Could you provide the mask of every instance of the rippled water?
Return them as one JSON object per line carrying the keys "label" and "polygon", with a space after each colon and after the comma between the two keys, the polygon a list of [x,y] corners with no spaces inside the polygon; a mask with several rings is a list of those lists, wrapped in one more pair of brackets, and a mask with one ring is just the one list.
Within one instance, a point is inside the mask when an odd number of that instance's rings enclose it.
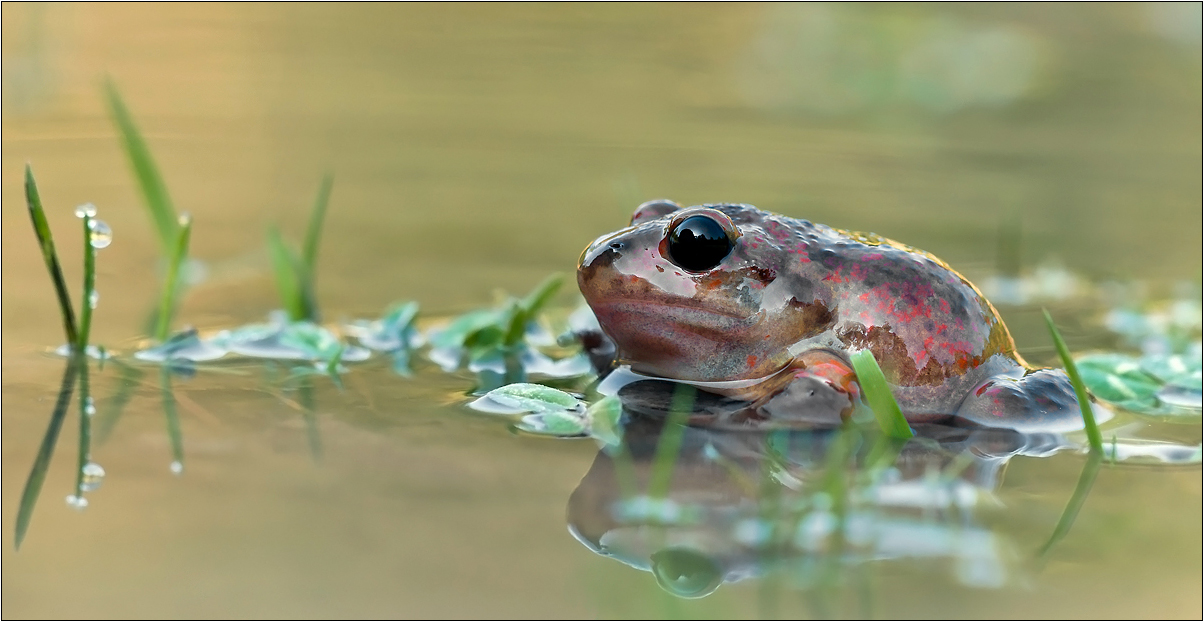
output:
{"label": "rippled water", "polygon": [[[654,480],[659,429],[631,428],[625,455],[601,454],[594,442],[514,435],[505,422],[465,409],[474,379],[416,358],[413,378],[400,377],[382,357],[351,366],[340,389],[323,376],[289,381],[287,365],[230,359],[169,380],[174,409],[166,408],[159,367],[133,360],[158,291],[160,249],[104,107],[100,80],[111,75],[146,134],[178,209],[193,214],[191,280],[177,317],[208,332],[261,321],[277,303],[264,234],[273,222],[297,240],[324,172],[336,177],[316,278],[326,320],[377,316],[395,300],[420,300],[426,321],[494,302],[494,290],[525,293],[550,272],[570,273],[587,242],[622,225],[637,202],[662,195],[687,204],[735,200],[842,228],[870,230],[933,252],[989,290],[1029,361],[1055,363],[1039,310],[1048,305],[1075,351],[1134,348],[1106,329],[1104,313],[1119,304],[1198,297],[1201,265],[1200,18],[1198,5],[898,7],[792,6],[134,6],[3,5],[3,307],[3,617],[429,616],[602,617],[1195,617],[1201,615],[1201,468],[1103,464],[1069,532],[1040,556],[1089,462],[1080,452],[1031,439],[942,437],[940,444],[902,447],[893,468],[875,470],[869,441],[820,435],[734,436],[687,430],[665,502],[638,496],[616,505],[624,481]],[[92,467],[83,474],[87,509],[73,510],[80,415],[71,405],[21,550],[12,549],[18,503],[47,427],[65,362],[48,352],[63,341],[54,298],[22,205],[23,163],[32,163],[73,292],[80,281],[77,206],[91,202],[112,231],[101,231],[93,341],[121,355],[90,373]],[[1200,442],[1200,426],[1127,419],[1119,434],[1190,445]],[[832,447],[845,447],[854,475],[843,489],[822,488]],[[567,290],[552,303],[560,318],[579,301]]]}

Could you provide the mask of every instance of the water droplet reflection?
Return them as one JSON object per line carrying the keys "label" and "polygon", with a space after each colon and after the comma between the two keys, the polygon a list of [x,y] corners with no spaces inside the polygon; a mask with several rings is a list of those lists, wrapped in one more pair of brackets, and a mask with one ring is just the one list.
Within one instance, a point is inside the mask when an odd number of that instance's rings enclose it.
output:
{"label": "water droplet reflection", "polygon": [[97,210],[93,204],[89,203],[78,206],[75,210],[76,217],[81,218],[91,218],[96,216]]}
{"label": "water droplet reflection", "polygon": [[184,466],[181,461],[173,461],[170,466],[171,472],[176,475],[181,475],[184,470]]}
{"label": "water droplet reflection", "polygon": [[83,511],[88,505],[88,501],[84,496],[68,495],[66,498],[67,505],[77,510]]}

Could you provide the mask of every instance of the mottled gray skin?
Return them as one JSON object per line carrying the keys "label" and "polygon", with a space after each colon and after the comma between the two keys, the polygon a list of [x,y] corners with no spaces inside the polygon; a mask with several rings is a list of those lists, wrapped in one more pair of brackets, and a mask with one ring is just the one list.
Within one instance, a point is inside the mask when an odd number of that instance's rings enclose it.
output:
{"label": "mottled gray skin", "polygon": [[[851,352],[872,350],[909,421],[927,421],[956,416],[984,425],[1022,429],[1068,429],[1077,426],[1077,403],[1065,374],[1059,371],[1030,371],[1016,353],[1013,340],[993,307],[970,282],[932,255],[881,237],[844,231],[734,203],[682,208],[663,199],[643,204],[634,214],[630,226],[597,239],[582,253],[578,273],[579,286],[603,329],[617,345],[617,360],[638,372],[683,381],[706,382],[767,379],[739,389],[702,388],[763,403],[768,394],[784,394],[790,379],[814,373],[855,399],[858,392],[847,361]],[[735,247],[716,268],[693,274],[675,265],[668,256],[666,237],[674,224],[696,213],[729,220]]]}

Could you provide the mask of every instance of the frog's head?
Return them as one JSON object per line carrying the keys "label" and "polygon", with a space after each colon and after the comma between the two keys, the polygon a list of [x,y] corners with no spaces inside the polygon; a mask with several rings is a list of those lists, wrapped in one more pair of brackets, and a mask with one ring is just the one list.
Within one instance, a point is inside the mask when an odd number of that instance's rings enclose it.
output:
{"label": "frog's head", "polygon": [[776,372],[791,362],[789,346],[832,325],[832,312],[814,296],[813,283],[788,271],[791,252],[803,247],[805,241],[781,235],[789,221],[747,205],[721,204],[684,208],[669,200],[653,200],[638,206],[628,227],[596,239],[582,254],[578,270],[578,285],[606,333],[617,343],[619,361],[631,364],[636,371],[682,380],[713,381],[759,378]]}

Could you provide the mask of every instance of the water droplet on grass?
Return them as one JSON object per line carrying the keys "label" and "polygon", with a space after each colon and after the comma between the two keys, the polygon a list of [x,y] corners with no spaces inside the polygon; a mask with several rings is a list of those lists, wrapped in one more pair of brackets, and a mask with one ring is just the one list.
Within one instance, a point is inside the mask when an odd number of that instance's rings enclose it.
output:
{"label": "water droplet on grass", "polygon": [[92,220],[89,225],[90,231],[90,243],[93,248],[102,249],[110,245],[112,241],[112,230],[104,221],[98,220]]}
{"label": "water droplet on grass", "polygon": [[89,308],[94,309],[98,306],[99,296],[98,290],[93,289],[90,293],[88,299]]}
{"label": "water droplet on grass", "polygon": [[84,410],[85,414],[90,417],[96,415],[96,410],[93,398],[90,396],[85,399]]}
{"label": "water droplet on grass", "polygon": [[96,216],[97,210],[93,204],[89,203],[78,206],[75,210],[75,215],[79,218],[91,218]]}
{"label": "water droplet on grass", "polygon": [[184,470],[184,464],[180,461],[173,461],[170,465],[170,469],[173,474],[177,475],[181,475]]}
{"label": "water droplet on grass", "polygon": [[86,492],[90,492],[98,489],[103,482],[105,475],[105,469],[95,462],[89,462],[82,468],[82,476],[83,474],[81,489]]}

